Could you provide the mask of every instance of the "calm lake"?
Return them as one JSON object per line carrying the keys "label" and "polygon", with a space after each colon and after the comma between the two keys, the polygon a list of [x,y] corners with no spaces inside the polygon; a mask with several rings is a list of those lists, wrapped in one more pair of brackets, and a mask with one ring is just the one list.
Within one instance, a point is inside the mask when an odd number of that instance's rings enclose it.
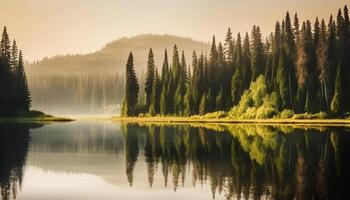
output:
{"label": "calm lake", "polygon": [[27,124],[0,124],[0,186],[2,199],[19,199],[40,200],[55,199],[59,200],[80,199],[165,199],[169,200],[174,199],[285,199],[349,199],[350,171],[350,129],[343,127],[313,127],[301,128],[289,126],[235,125],[230,126],[210,125],[140,125],[95,121],[78,121],[70,123],[54,124],[42,126]]}

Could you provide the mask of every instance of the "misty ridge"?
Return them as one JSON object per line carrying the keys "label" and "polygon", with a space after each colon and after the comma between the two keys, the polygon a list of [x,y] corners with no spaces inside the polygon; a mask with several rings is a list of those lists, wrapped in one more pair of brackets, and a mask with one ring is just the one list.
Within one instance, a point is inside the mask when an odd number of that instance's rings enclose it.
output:
{"label": "misty ridge", "polygon": [[59,55],[49,58],[46,57],[41,60],[26,64],[26,70],[33,103],[33,108],[57,115],[68,115],[73,114],[82,115],[119,114],[122,101],[124,96],[125,84],[125,67],[127,56],[133,50],[135,61],[135,66],[142,86],[145,82],[146,64],[149,49],[152,48],[155,55],[155,61],[157,68],[161,67],[164,51],[166,48],[170,53],[174,44],[178,44],[179,50],[185,52],[186,59],[190,60],[193,51],[207,53],[209,44],[188,38],[168,35],[161,35],[147,34],[133,37],[125,37],[111,42],[107,44],[101,49],[93,53],[82,55]]}

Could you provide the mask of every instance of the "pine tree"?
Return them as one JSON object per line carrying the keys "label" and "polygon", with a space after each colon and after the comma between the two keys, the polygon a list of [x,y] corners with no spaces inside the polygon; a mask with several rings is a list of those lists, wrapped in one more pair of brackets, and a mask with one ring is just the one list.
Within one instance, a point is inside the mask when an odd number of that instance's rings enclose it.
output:
{"label": "pine tree", "polygon": [[172,65],[172,69],[174,85],[177,86],[178,83],[181,75],[182,73],[182,71],[180,61],[178,50],[177,46],[175,45],[174,44],[173,52]]}
{"label": "pine tree", "polygon": [[280,55],[282,42],[281,27],[279,22],[276,22],[274,35],[272,47],[272,73],[271,78],[272,82],[270,83],[272,86],[273,91],[277,91],[278,86],[277,81],[277,72],[279,64]]}
{"label": "pine tree", "polygon": [[16,71],[15,74],[16,78],[15,80],[17,84],[17,86],[16,88],[18,96],[16,97],[17,101],[16,100],[17,107],[17,111],[20,112],[25,113],[29,112],[29,111],[31,104],[31,98],[27,80],[24,69],[23,56],[22,51],[19,52],[18,64],[16,68],[15,67]]}
{"label": "pine tree", "polygon": [[206,97],[206,112],[211,112],[215,111],[216,96],[213,95],[213,93],[211,89],[209,89],[209,91]]}
{"label": "pine tree", "polygon": [[[181,75],[183,79],[183,81],[187,82],[189,79],[187,72],[187,66],[185,56],[185,54],[183,50],[182,52],[180,65],[181,67]],[[182,84],[184,84],[183,82]]]}
{"label": "pine tree", "polygon": [[153,85],[155,77],[155,68],[154,55],[152,49],[152,47],[149,51],[147,65],[147,73],[145,85],[146,103],[146,108],[148,111],[151,102]]}
{"label": "pine tree", "polygon": [[318,77],[320,85],[320,96],[321,100],[320,109],[324,111],[328,111],[330,109],[328,108],[329,102],[329,92],[327,86],[329,75],[328,53],[327,42],[327,30],[326,25],[324,19],[323,21],[322,19],[320,28],[319,37],[316,48],[317,68],[319,71],[319,75]]}
{"label": "pine tree", "polygon": [[1,41],[0,62],[0,115],[8,117],[11,116],[22,116],[28,114],[31,104],[31,100],[29,88],[24,69],[24,64],[22,51],[20,51],[18,56],[18,49],[15,39],[13,42],[12,48],[11,48],[9,36],[7,33],[6,27],[4,27],[3,33]]}
{"label": "pine tree", "polygon": [[125,99],[123,104],[122,113],[123,116],[135,116],[137,113],[137,109],[136,109],[138,97],[139,89],[139,87],[134,67],[133,56],[132,52],[130,52],[127,63],[126,68],[126,72]]}
{"label": "pine tree", "polygon": [[232,35],[231,29],[229,28],[226,35],[224,46],[224,52],[226,59],[227,57],[227,61],[229,64],[233,63],[234,59],[234,43]]}
{"label": "pine tree", "polygon": [[18,48],[16,42],[16,40],[14,40],[12,46],[11,57],[10,64],[12,68],[16,67],[18,63]]}
{"label": "pine tree", "polygon": [[186,90],[184,82],[184,76],[180,76],[179,84],[177,86],[175,94],[175,114],[182,116],[184,112],[184,97]]}
{"label": "pine tree", "polygon": [[216,104],[217,102],[218,104],[217,100],[215,105],[221,107],[215,109],[225,110],[230,103],[232,98],[231,95],[231,80],[233,71],[231,70],[232,68],[228,66],[227,67],[228,63],[225,62],[225,57],[224,50],[221,43],[219,43],[218,47],[218,51],[217,72],[217,80],[219,92],[221,91],[221,99],[219,105]]}
{"label": "pine tree", "polygon": [[224,103],[223,92],[222,86],[220,90],[220,91],[216,98],[216,104],[215,102],[216,108],[216,110],[224,110],[225,108],[223,101]]}
{"label": "pine tree", "polygon": [[237,103],[239,102],[243,89],[243,76],[242,69],[241,67],[237,67],[235,71],[232,78],[231,87],[231,93],[233,105],[239,104]]}
{"label": "pine tree", "polygon": [[300,34],[300,28],[299,19],[297,13],[295,13],[294,20],[294,32],[296,44],[299,42]]}
{"label": "pine tree", "polygon": [[296,74],[298,86],[298,93],[297,97],[298,97],[297,107],[297,111],[300,112],[304,110],[305,96],[306,86],[306,82],[308,78],[308,68],[309,58],[307,53],[306,32],[306,23],[304,22],[301,30],[299,42],[297,45],[296,69]]}
{"label": "pine tree", "polygon": [[175,81],[173,76],[171,72],[169,79],[166,90],[166,95],[167,101],[166,99],[167,105],[166,103],[167,109],[168,114],[175,114],[175,91],[177,88],[176,84],[175,86]]}
{"label": "pine tree", "polygon": [[335,22],[332,15],[331,14],[328,25],[327,42],[327,51],[328,53],[327,58],[329,65],[329,78],[327,82],[327,87],[329,91],[329,96],[330,98],[334,96],[335,81],[336,77],[337,65],[338,62],[337,57],[338,59],[337,50],[336,31],[336,27]]}
{"label": "pine tree", "polygon": [[244,64],[243,61],[242,43],[242,41],[240,33],[238,33],[237,36],[235,47],[235,53],[234,62],[236,67],[241,66]]}
{"label": "pine tree", "polygon": [[282,50],[280,55],[279,64],[277,72],[278,91],[279,96],[281,101],[281,105],[279,105],[280,109],[282,110],[288,108],[290,109],[289,104],[290,106],[289,101],[288,82],[288,78],[286,68],[286,61],[285,56],[286,58],[284,51]]}
{"label": "pine tree", "polygon": [[199,110],[199,115],[205,115],[207,112],[207,98],[205,94],[203,94],[200,101]]}
{"label": "pine tree", "polygon": [[186,87],[186,93],[184,99],[184,114],[185,116],[189,116],[193,114],[194,114],[193,107],[194,107],[194,103],[191,87],[189,83],[188,83]]}
{"label": "pine tree", "polygon": [[[316,57],[316,53],[313,35],[319,35],[319,33],[314,33],[312,32],[311,23],[308,19],[306,22],[306,51],[308,55],[308,64],[307,62],[308,72],[307,88],[308,100],[309,104],[308,108],[308,112],[315,112],[316,110],[316,102],[318,102],[317,95],[318,90],[317,85],[318,87],[317,70]],[[315,26],[319,26],[317,22]],[[318,28],[315,30],[318,31]]]}
{"label": "pine tree", "polygon": [[165,49],[163,65],[162,66],[162,75],[161,86],[160,105],[160,112],[162,115],[166,115],[169,114],[169,108],[170,104],[168,88],[171,80],[170,79],[171,73],[170,73],[168,57],[167,50]]}
{"label": "pine tree", "polygon": [[215,99],[216,95],[218,92],[218,87],[219,85],[217,81],[218,73],[218,52],[216,44],[215,36],[213,36],[210,52],[209,62],[208,69],[208,74],[211,74],[209,75],[207,80],[212,84],[210,84],[211,94],[209,98],[211,98],[210,101],[211,102],[213,103],[210,107],[214,109],[215,109]]}
{"label": "pine tree", "polygon": [[162,87],[160,99],[160,113],[161,115],[165,115],[169,114],[168,108],[169,106],[167,93],[168,83],[165,81],[162,82]]}
{"label": "pine tree", "polygon": [[167,49],[165,49],[164,55],[164,59],[162,67],[162,71],[161,74],[162,72],[161,78],[163,82],[167,77],[169,74],[169,65]]}
{"label": "pine tree", "polygon": [[284,22],[283,28],[283,43],[285,55],[285,63],[288,80],[288,95],[290,99],[288,100],[289,104],[288,106],[289,108],[293,108],[294,104],[293,99],[296,93],[296,88],[294,87],[298,84],[296,84],[295,73],[295,56],[296,58],[295,51],[295,38],[293,29],[291,23],[289,12],[287,12]]}
{"label": "pine tree", "polygon": [[161,82],[158,73],[157,69],[156,71],[153,85],[152,92],[150,106],[149,110],[149,114],[152,115],[159,114],[160,112],[160,105],[161,87]]}
{"label": "pine tree", "polygon": [[331,111],[336,114],[341,114],[343,111],[344,113],[344,102],[345,104],[343,97],[344,99],[343,92],[343,86],[342,81],[343,83],[342,75],[342,71],[340,63],[337,69],[337,73],[335,83],[335,93],[332,100],[331,105]]}
{"label": "pine tree", "polygon": [[244,90],[249,88],[252,78],[251,63],[250,65],[251,60],[250,45],[250,41],[248,33],[247,32],[243,43],[243,55],[242,60],[243,68],[242,72],[244,81],[242,82],[244,82],[243,87],[244,85]]}
{"label": "pine tree", "polygon": [[252,32],[252,47],[251,64],[252,76],[252,80],[255,80],[259,75],[263,74],[263,65],[264,67],[263,60],[263,54],[264,54],[262,41],[261,38],[261,34],[260,27],[258,26],[254,26]]}
{"label": "pine tree", "polygon": [[193,66],[197,66],[194,69],[193,79],[192,83],[193,82],[192,86],[193,90],[192,94],[194,99],[194,113],[197,114],[198,114],[198,110],[200,102],[201,97],[204,91],[204,75],[203,77],[204,69],[204,58],[202,53],[200,57],[197,62],[197,57],[195,53],[193,56]]}
{"label": "pine tree", "polygon": [[0,115],[5,116],[9,114],[13,108],[13,94],[14,93],[10,92],[12,88],[11,83],[11,65],[10,60],[11,62],[11,49],[9,36],[7,32],[7,28],[5,27],[4,27],[2,36],[1,40],[0,51]]}
{"label": "pine tree", "polygon": [[10,66],[11,52],[11,48],[9,36],[7,32],[7,30],[6,25],[3,30],[3,32],[1,42],[1,61],[3,65]]}

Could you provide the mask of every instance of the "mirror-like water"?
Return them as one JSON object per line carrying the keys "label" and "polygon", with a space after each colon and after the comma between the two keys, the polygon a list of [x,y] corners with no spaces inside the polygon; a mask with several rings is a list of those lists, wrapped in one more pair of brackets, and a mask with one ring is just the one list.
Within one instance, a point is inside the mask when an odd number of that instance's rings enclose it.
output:
{"label": "mirror-like water", "polygon": [[155,199],[314,199],[346,199],[349,195],[350,175],[349,171],[350,167],[348,156],[350,155],[350,129],[343,127],[330,127],[302,128],[287,126],[260,126],[236,125],[230,126],[208,125],[143,125],[102,122],[82,122],[78,122],[40,126],[24,124],[0,124],[0,186],[2,199]]}

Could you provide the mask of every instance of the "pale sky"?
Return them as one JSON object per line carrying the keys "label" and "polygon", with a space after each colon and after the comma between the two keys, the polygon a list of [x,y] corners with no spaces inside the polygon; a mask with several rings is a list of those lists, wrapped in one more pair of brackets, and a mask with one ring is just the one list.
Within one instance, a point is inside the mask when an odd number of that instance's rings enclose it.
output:
{"label": "pale sky", "polygon": [[24,52],[26,59],[31,60],[39,59],[45,56],[51,56],[59,54],[92,52],[101,48],[106,43],[124,36],[133,36],[146,33],[179,35],[207,42],[214,33],[219,40],[223,40],[228,27],[231,27],[233,33],[251,31],[251,27],[255,24],[260,25],[265,36],[273,30],[275,22],[283,18],[288,9],[293,14],[297,11],[301,19],[309,19],[314,20],[316,16],[328,19],[330,14],[336,15],[338,8],[343,8],[345,4],[349,4],[349,0],[0,0],[0,26],[7,25],[11,38],[15,38]]}

